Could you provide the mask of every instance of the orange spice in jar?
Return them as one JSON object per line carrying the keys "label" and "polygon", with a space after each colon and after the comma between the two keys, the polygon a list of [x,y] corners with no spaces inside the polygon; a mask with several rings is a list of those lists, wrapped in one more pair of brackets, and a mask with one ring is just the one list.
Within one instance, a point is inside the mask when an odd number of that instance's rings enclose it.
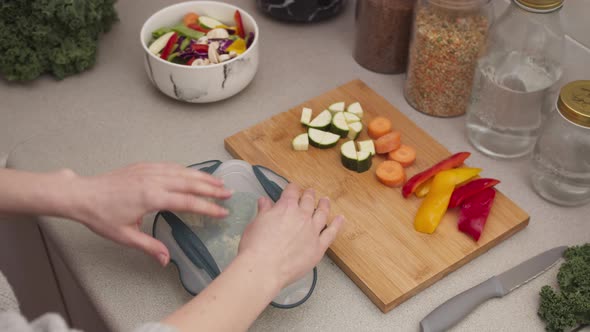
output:
{"label": "orange spice in jar", "polygon": [[409,104],[417,110],[430,115],[442,117],[450,117],[465,114],[469,102],[477,60],[483,49],[492,17],[492,12],[490,0],[421,0],[417,4],[413,27],[413,33],[410,46],[407,74],[404,90],[405,96]]}

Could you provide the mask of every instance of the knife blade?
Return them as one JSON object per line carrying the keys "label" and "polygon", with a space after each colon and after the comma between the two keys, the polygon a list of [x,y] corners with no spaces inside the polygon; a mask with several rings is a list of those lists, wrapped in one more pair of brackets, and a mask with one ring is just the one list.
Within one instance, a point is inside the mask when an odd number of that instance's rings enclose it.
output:
{"label": "knife blade", "polygon": [[568,246],[560,246],[544,252],[523,262],[518,265],[475,286],[463,292],[448,300],[435,309],[420,322],[422,332],[430,332],[445,331],[457,323],[482,303],[492,298],[504,296],[515,289],[532,280],[546,271],[559,261]]}

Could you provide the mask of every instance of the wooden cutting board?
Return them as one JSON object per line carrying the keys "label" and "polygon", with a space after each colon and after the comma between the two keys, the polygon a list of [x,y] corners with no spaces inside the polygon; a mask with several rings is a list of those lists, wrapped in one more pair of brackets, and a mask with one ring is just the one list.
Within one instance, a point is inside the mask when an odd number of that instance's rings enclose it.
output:
{"label": "wooden cutting board", "polygon": [[[447,149],[361,81],[355,80],[225,139],[225,147],[234,157],[268,167],[303,187],[313,187],[321,195],[330,196],[334,214],[343,214],[346,218],[345,226],[328,252],[330,257],[363,291],[383,312],[387,312],[409,298],[483,253],[526,226],[530,217],[525,212],[503,194],[498,193],[483,233],[478,243],[457,230],[458,211],[449,211],[434,234],[428,235],[416,232],[413,228],[413,219],[421,201],[413,196],[408,199],[402,197],[400,188],[391,189],[376,181],[374,169],[385,158],[378,156],[374,157],[372,169],[361,174],[347,170],[341,164],[338,146],[347,140],[342,139],[336,148],[322,150],[310,147],[309,151],[297,152],[291,149],[291,139],[304,131],[299,122],[302,107],[313,108],[314,116],[334,102],[345,101],[347,105],[356,101],[360,102],[365,112],[363,123],[379,115],[390,118],[394,124],[394,129],[402,131],[402,142],[417,148],[417,159],[414,165],[406,169],[408,178],[452,154]],[[358,139],[367,139],[366,129]]]}

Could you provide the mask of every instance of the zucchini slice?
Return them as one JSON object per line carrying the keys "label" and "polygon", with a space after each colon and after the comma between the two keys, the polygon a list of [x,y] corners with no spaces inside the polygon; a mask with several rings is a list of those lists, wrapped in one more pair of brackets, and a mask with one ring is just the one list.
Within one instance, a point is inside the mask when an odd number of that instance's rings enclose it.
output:
{"label": "zucchini slice", "polygon": [[370,169],[372,165],[372,154],[367,151],[357,151],[354,141],[350,140],[341,145],[341,161],[344,167],[350,170],[360,173],[364,172]]}
{"label": "zucchini slice", "polygon": [[307,133],[303,133],[293,138],[292,143],[293,150],[298,151],[306,151],[308,150],[309,142],[309,138]]}
{"label": "zucchini slice", "polygon": [[375,155],[376,154],[373,140],[366,140],[364,141],[359,141],[358,144],[359,147],[359,151],[365,151],[371,153],[371,155]]}
{"label": "zucchini slice", "polygon": [[342,102],[337,102],[332,104],[328,107],[328,111],[329,110],[333,113],[339,112],[343,112],[345,109],[345,102],[341,101]]}
{"label": "zucchini slice", "polygon": [[322,130],[328,129],[330,125],[332,119],[332,115],[329,110],[324,110],[309,123],[309,127]]}
{"label": "zucchini slice", "polygon": [[360,173],[364,172],[370,169],[372,165],[372,156],[370,152],[364,151],[359,151],[357,154],[357,167],[356,172]]}
{"label": "zucchini slice", "polygon": [[352,113],[348,112],[343,112],[345,119],[348,124],[356,122],[360,122],[361,120],[358,116]]}
{"label": "zucchini slice", "polygon": [[339,142],[340,136],[329,132],[324,131],[314,128],[309,128],[308,133],[309,139],[309,143],[313,146],[321,149],[325,149],[333,147]]}
{"label": "zucchini slice", "polygon": [[206,29],[213,29],[219,26],[223,26],[223,23],[215,19],[205,16],[201,16],[198,18],[199,24],[200,26]]}
{"label": "zucchini slice", "polygon": [[344,167],[350,170],[357,171],[357,153],[354,141],[348,141],[341,145],[341,160]]}
{"label": "zucchini slice", "polygon": [[355,140],[359,135],[363,128],[363,126],[361,122],[355,122],[348,124],[349,131],[347,137],[352,140]]}
{"label": "zucchini slice", "polygon": [[302,110],[300,121],[301,123],[302,124],[308,127],[311,121],[312,113],[312,109],[304,107]]}
{"label": "zucchini slice", "polygon": [[347,108],[347,112],[352,113],[356,115],[360,118],[364,117],[363,116],[363,110],[359,102],[357,102],[350,104]]}
{"label": "zucchini slice", "polygon": [[346,121],[344,114],[344,112],[336,112],[333,117],[331,123],[330,130],[331,132],[338,135],[343,138],[348,136],[349,134],[349,127]]}

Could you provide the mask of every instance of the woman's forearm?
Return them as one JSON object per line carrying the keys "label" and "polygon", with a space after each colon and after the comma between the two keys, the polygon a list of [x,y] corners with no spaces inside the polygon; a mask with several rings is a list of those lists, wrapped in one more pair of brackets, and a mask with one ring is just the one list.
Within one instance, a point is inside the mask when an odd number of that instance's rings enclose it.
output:
{"label": "woman's forearm", "polygon": [[188,303],[164,320],[164,322],[177,328],[181,331],[246,331],[258,316],[268,305],[281,289],[275,271],[271,271],[263,264],[264,260],[246,255],[239,255],[218,278],[214,280],[206,289]]}
{"label": "woman's forearm", "polygon": [[67,217],[69,211],[71,211],[75,205],[72,189],[77,177],[72,171],[67,170],[51,173],[34,173],[8,169],[0,169],[0,214],[28,214],[58,216]]}

